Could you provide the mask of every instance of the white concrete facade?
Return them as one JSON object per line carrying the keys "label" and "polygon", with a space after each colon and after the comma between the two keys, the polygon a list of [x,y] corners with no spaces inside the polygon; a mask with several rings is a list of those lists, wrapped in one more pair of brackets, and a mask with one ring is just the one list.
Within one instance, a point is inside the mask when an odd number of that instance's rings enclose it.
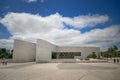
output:
{"label": "white concrete facade", "polygon": [[51,55],[53,54],[51,54],[54,50],[55,52],[56,46],[46,41],[39,39],[37,41],[36,54],[36,62],[50,62],[51,60]]}
{"label": "white concrete facade", "polygon": [[99,51],[100,53],[100,48],[98,47],[75,47],[65,46],[67,47],[64,46],[62,47],[57,47],[57,52],[81,52],[81,56],[78,58],[83,59],[85,59],[88,55],[93,53],[94,51],[97,56],[98,56]]}
{"label": "white concrete facade", "polygon": [[52,52],[80,52],[81,54],[81,56],[74,56],[74,58],[84,59],[87,58],[88,55],[93,53],[94,52],[98,57],[98,55],[100,52],[100,48],[98,47],[81,47],[77,46],[79,47],[69,46],[57,46],[44,40],[38,39],[36,44],[24,41],[19,40],[15,40],[14,42],[14,46],[13,61],[16,62],[27,62],[36,60],[36,62],[51,62],[52,60]]}
{"label": "white concrete facade", "polygon": [[24,41],[20,40],[14,40],[14,46],[13,59],[14,62],[30,62],[35,60],[35,57],[36,53],[35,55],[36,51],[36,44]]}

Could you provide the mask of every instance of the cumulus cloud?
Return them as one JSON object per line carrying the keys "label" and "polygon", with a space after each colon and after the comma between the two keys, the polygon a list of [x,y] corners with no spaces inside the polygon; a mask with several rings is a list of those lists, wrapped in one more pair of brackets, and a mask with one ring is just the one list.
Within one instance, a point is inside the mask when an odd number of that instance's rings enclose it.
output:
{"label": "cumulus cloud", "polygon": [[34,15],[25,13],[8,13],[1,21],[1,23],[3,23],[11,33],[13,35],[25,34],[34,33],[45,33],[49,31],[54,28],[61,28],[65,26],[63,25],[61,19],[62,17],[58,14],[51,15],[46,17],[42,17],[38,15]]}
{"label": "cumulus cloud", "polygon": [[24,0],[28,3],[40,1],[42,3],[45,1],[43,0]]}
{"label": "cumulus cloud", "polygon": [[71,19],[72,18],[65,18],[63,19],[66,24],[73,26],[76,28],[82,28],[87,27],[91,27],[101,23],[104,23],[109,20],[109,17],[106,15],[86,15],[88,16],[84,15],[86,16],[82,15],[84,16],[78,16]]}
{"label": "cumulus cloud", "polygon": [[43,17],[39,15],[34,15],[27,13],[8,13],[1,21],[1,23],[3,23],[13,35],[15,34],[24,33],[22,34],[28,33],[32,33],[30,32],[36,33],[40,32],[44,32],[48,31],[47,32],[54,28],[59,29],[57,28],[61,29],[65,27],[64,23],[68,25],[72,25],[74,27],[79,27],[77,28],[81,27],[80,28],[88,27],[101,23],[106,22],[108,20],[108,16],[97,16],[99,15],[95,16],[97,15],[89,16],[91,15],[82,16],[78,16],[73,18],[65,17],[64,17],[58,13],[54,14],[44,17]]}
{"label": "cumulus cloud", "polygon": [[42,2],[44,2],[44,0],[39,0]]}
{"label": "cumulus cloud", "polygon": [[0,47],[9,49],[13,48],[13,40],[1,39],[0,40]]}
{"label": "cumulus cloud", "polygon": [[85,45],[90,46],[96,46],[101,47],[102,50],[104,50],[109,47],[115,45],[120,44],[120,25],[113,25],[106,28],[102,29],[96,29],[89,31],[91,32],[87,32],[84,34],[82,34],[81,38],[84,39],[79,42],[81,42]]}
{"label": "cumulus cloud", "polygon": [[36,2],[38,1],[36,0],[25,0],[27,3]]}
{"label": "cumulus cloud", "polygon": [[[14,39],[20,39],[32,42],[36,42],[36,39],[43,39],[51,42],[58,45],[65,46],[72,46],[70,45],[77,46],[97,46],[102,48],[102,50],[109,47],[109,46],[120,43],[120,25],[113,25],[103,29],[95,29],[85,33],[81,33],[79,30],[72,28],[74,29],[70,29],[66,28],[66,25],[71,25],[76,28],[80,28],[81,29],[87,27],[93,27],[98,24],[103,23],[109,20],[109,17],[106,15],[95,15],[77,16],[72,18],[68,17],[64,17],[58,13],[49,15],[50,16],[43,17],[39,15],[35,15],[27,13],[7,13],[5,17],[0,20],[1,23],[7,28],[9,32],[13,35],[8,41],[4,39],[0,41],[1,46],[5,40],[6,42],[6,44],[12,43]],[[87,19],[86,21],[84,20]]]}

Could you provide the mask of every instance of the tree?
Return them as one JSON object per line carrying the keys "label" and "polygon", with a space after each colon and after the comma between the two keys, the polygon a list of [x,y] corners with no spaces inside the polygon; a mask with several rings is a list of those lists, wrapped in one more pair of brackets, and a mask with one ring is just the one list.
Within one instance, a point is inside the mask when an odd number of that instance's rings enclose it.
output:
{"label": "tree", "polygon": [[117,57],[120,57],[120,51],[117,51],[117,55],[118,53]]}
{"label": "tree", "polygon": [[8,52],[7,51],[6,48],[1,48],[1,52],[4,53]]}
{"label": "tree", "polygon": [[0,58],[12,58],[12,52],[11,54],[7,52],[7,49],[5,48],[0,48]]}
{"label": "tree", "polygon": [[108,48],[107,53],[108,53],[108,57],[112,58],[114,50],[113,47],[109,47],[111,48]]}
{"label": "tree", "polygon": [[112,58],[113,57],[117,57],[118,56],[117,52],[118,53],[117,49],[118,51],[118,47],[115,45],[113,46],[107,49],[109,50],[105,51],[107,52],[108,57]]}
{"label": "tree", "polygon": [[118,48],[115,44],[113,47],[113,55],[114,57],[118,57],[118,56],[117,52]]}
{"label": "tree", "polygon": [[88,55],[87,58],[95,58],[93,59],[97,58],[97,56],[94,51],[93,53]]}
{"label": "tree", "polygon": [[103,57],[109,58],[107,57],[109,57],[109,53],[107,52],[103,52]]}
{"label": "tree", "polygon": [[115,45],[114,44],[113,48],[116,52],[118,49],[119,48]]}

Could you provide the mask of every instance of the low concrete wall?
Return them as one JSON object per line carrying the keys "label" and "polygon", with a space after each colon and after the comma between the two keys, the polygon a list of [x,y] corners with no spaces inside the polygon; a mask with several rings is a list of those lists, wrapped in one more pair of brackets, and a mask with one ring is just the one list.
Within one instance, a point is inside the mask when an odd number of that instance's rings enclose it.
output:
{"label": "low concrete wall", "polygon": [[107,61],[105,60],[96,59],[92,60],[94,59],[90,60],[86,60],[74,59],[52,59],[51,62],[54,63],[107,63]]}
{"label": "low concrete wall", "polygon": [[[13,59],[7,59],[8,63],[13,63]],[[3,59],[0,59],[0,63],[2,60]]]}
{"label": "low concrete wall", "polygon": [[73,63],[77,62],[76,59],[52,59],[51,62],[54,63],[59,63],[57,62],[62,63]]}

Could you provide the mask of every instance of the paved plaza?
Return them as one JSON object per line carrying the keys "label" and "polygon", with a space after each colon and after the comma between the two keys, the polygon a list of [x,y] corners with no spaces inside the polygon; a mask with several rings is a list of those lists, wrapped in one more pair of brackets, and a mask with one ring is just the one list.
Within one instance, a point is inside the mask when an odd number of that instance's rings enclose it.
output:
{"label": "paved plaza", "polygon": [[39,63],[37,64],[33,62],[29,62],[31,63],[8,63],[8,65],[4,65],[0,64],[0,80],[120,80],[120,64],[108,63]]}

